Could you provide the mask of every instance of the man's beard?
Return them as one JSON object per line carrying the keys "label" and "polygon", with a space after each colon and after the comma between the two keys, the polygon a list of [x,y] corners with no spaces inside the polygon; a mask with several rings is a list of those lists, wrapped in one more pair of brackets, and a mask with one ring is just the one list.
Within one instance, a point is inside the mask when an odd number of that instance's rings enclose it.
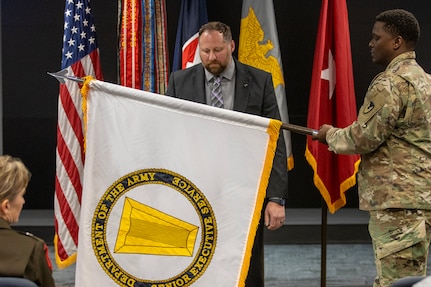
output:
{"label": "man's beard", "polygon": [[218,75],[222,73],[226,68],[227,67],[221,64],[221,63],[217,61],[213,61],[205,65],[205,67],[210,73],[214,75]]}

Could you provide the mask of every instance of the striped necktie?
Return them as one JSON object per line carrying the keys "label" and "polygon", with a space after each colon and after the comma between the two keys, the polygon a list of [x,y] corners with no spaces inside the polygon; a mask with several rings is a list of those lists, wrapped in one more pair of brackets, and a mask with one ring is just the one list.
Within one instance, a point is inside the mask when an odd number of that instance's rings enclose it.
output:
{"label": "striped necktie", "polygon": [[223,99],[221,91],[221,83],[222,77],[220,76],[214,76],[212,79],[211,91],[211,95],[210,97],[211,101],[211,105],[215,107],[223,108]]}

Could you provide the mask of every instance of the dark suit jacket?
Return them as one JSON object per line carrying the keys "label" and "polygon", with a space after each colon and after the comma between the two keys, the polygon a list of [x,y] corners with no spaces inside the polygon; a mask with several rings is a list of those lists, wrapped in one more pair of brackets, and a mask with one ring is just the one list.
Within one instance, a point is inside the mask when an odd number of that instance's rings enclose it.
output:
{"label": "dark suit jacket", "polygon": [[[235,76],[236,74],[235,86],[234,105],[233,110],[274,119],[280,119],[279,111],[276,100],[271,74],[241,63],[234,59],[235,63]],[[187,69],[174,72],[170,75],[168,88],[166,94],[169,96],[201,103],[206,104],[205,85],[205,74],[203,64],[198,64]],[[278,140],[277,148],[269,183],[267,191],[267,197],[287,197],[287,161],[284,137],[280,136]]]}

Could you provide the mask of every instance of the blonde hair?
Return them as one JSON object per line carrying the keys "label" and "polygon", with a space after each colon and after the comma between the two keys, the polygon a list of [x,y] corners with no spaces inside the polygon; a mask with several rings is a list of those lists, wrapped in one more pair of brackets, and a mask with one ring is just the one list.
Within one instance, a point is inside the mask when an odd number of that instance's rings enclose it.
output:
{"label": "blonde hair", "polygon": [[7,155],[2,155],[0,158],[0,203],[7,199],[12,200],[22,191],[22,189],[26,188],[29,182],[31,177],[31,173],[20,159]]}

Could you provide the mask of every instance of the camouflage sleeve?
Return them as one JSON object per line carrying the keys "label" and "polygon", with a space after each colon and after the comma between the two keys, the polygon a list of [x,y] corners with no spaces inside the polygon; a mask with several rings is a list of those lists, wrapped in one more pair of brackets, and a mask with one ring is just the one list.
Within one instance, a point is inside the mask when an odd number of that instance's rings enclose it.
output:
{"label": "camouflage sleeve", "polygon": [[357,120],[350,125],[344,128],[332,128],[327,133],[326,139],[330,150],[336,153],[345,154],[364,154],[369,153],[375,150],[388,138],[395,126],[402,104],[400,87],[403,91],[406,83],[402,78],[385,73],[377,76],[373,81],[368,90],[362,106],[359,111]]}

